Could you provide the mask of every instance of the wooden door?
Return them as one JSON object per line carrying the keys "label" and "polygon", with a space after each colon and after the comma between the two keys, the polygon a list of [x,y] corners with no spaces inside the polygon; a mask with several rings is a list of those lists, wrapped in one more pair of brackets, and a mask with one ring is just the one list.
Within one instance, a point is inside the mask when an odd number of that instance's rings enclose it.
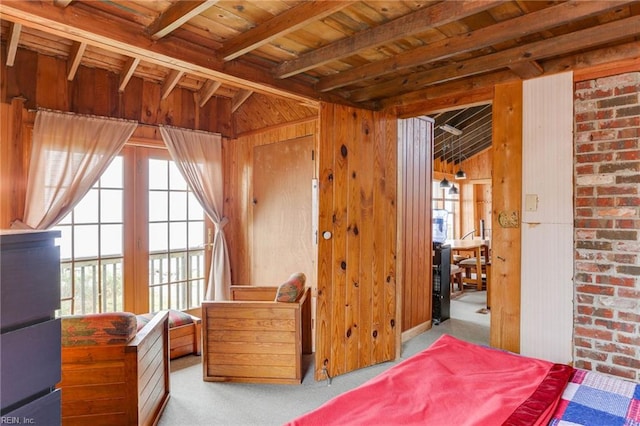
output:
{"label": "wooden door", "polygon": [[323,103],[320,110],[319,186],[318,292],[317,296],[315,378],[320,380],[378,363],[395,359],[400,327],[397,320],[396,274],[397,221],[396,217],[397,183],[397,120],[388,114]]}
{"label": "wooden door", "polygon": [[254,147],[252,226],[252,283],[258,285],[276,285],[287,279],[289,275],[295,272],[303,272],[308,277],[307,285],[311,287],[315,271],[316,246],[312,232],[312,180],[314,176],[314,163],[313,159],[314,139],[312,135],[295,139]]}

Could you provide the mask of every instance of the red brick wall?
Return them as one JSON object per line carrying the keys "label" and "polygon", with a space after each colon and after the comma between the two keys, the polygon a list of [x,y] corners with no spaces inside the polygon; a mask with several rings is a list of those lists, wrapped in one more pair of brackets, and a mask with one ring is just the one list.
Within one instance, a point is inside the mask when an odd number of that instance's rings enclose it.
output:
{"label": "red brick wall", "polygon": [[575,286],[574,331],[574,358],[576,367],[598,371],[640,382],[640,143],[640,72],[630,73],[576,83],[575,91]]}

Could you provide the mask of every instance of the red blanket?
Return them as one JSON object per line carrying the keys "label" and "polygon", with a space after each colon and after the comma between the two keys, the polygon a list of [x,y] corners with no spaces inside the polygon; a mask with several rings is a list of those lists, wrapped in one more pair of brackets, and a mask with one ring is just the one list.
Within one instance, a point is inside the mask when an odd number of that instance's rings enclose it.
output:
{"label": "red blanket", "polygon": [[476,345],[444,335],[426,350],[407,359],[360,386],[329,401],[320,407],[288,423],[290,425],[431,425],[529,425],[546,424],[549,420],[573,369],[570,367]]}

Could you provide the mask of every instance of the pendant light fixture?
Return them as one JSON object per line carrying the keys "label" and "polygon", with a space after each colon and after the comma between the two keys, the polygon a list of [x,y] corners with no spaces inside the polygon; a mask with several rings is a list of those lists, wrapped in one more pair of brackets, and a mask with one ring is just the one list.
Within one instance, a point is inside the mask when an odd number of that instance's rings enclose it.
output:
{"label": "pendant light fixture", "polygon": [[439,128],[453,135],[458,136],[462,134],[462,131],[448,124],[442,124],[444,125],[440,125]]}
{"label": "pendant light fixture", "polygon": [[[463,132],[459,129],[448,124],[444,124],[439,126],[439,128],[448,133],[454,136],[458,136],[459,160],[459,166],[461,162],[461,143],[459,137]],[[440,183],[440,188],[450,188],[449,194],[457,194],[458,190],[455,186],[451,186],[451,184],[445,177]],[[466,178],[466,173],[460,168],[454,176],[456,180]],[[452,143],[452,161],[454,160],[455,152],[454,148]]]}
{"label": "pendant light fixture", "polygon": [[460,139],[458,139],[459,155],[458,164],[459,168],[455,175],[455,179],[458,180],[466,179],[466,173],[462,170],[461,163],[462,162],[461,145],[462,143]]}
{"label": "pendant light fixture", "polygon": [[[440,182],[439,187],[442,188],[450,188],[451,186],[451,184],[445,176]],[[447,148],[446,144],[444,145],[443,146],[443,161],[446,161],[446,148]]]}
{"label": "pendant light fixture", "polygon": [[[459,194],[458,186],[457,188],[455,185],[456,184],[452,184],[451,188],[449,189],[448,194],[452,195],[456,195]],[[458,172],[455,176],[455,179],[458,179]],[[454,154],[455,156],[455,153]]]}

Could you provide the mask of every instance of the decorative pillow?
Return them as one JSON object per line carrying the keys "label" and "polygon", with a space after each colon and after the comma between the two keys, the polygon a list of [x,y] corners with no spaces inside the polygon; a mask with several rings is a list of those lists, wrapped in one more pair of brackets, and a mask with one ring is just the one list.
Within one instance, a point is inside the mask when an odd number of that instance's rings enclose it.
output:
{"label": "decorative pillow", "polygon": [[131,340],[136,334],[136,318],[134,314],[126,312],[119,312],[117,313],[106,313],[77,315],[62,317],[61,321],[62,341],[62,346],[94,346],[104,344],[125,344]]}
{"label": "decorative pillow", "polygon": [[[178,310],[170,309],[168,318],[168,326],[170,329],[184,325],[190,324],[194,322],[192,316],[184,312]],[[137,320],[137,330],[139,331],[149,322],[153,319],[157,312],[152,313],[140,314],[136,316]]]}
{"label": "decorative pillow", "polygon": [[283,283],[278,287],[275,299],[275,301],[280,302],[295,302],[298,298],[303,292],[306,280],[306,277],[303,273],[299,272],[293,274]]}

